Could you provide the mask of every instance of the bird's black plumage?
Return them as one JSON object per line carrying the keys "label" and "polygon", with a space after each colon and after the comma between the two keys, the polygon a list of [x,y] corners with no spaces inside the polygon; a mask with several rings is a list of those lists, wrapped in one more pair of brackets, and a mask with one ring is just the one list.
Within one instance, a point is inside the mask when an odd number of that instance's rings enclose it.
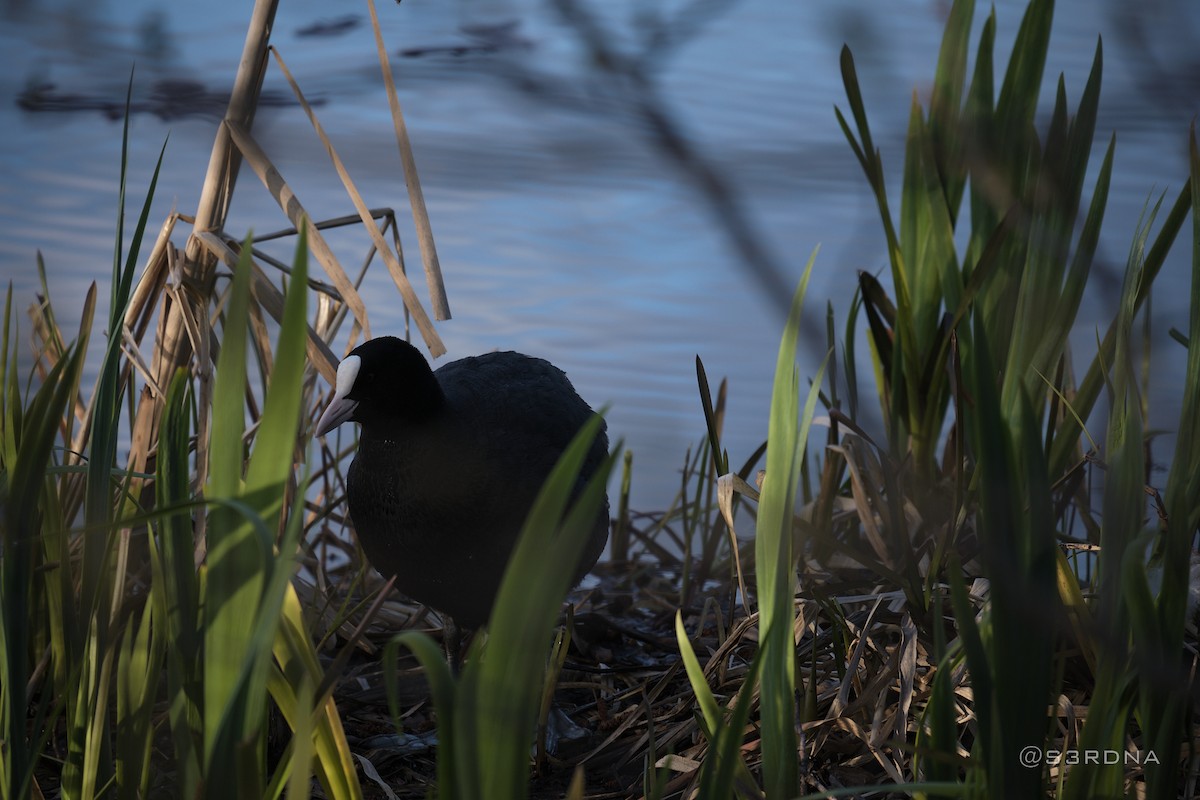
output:
{"label": "bird's black plumage", "polygon": [[[460,625],[474,627],[487,622],[508,559],[533,501],[554,464],[593,411],[577,394],[564,373],[547,361],[513,352],[496,352],[448,363],[434,372],[419,351],[401,339],[380,336],[355,349],[339,369],[337,393],[317,427],[320,436],[347,419],[361,423],[358,451],[346,479],[350,515],[365,554],[382,575],[396,575],[396,587],[409,596],[448,614]],[[580,564],[565,565],[577,583],[598,559],[608,536],[608,501],[598,513]],[[602,427],[582,467],[579,490],[607,455],[607,435]]]}

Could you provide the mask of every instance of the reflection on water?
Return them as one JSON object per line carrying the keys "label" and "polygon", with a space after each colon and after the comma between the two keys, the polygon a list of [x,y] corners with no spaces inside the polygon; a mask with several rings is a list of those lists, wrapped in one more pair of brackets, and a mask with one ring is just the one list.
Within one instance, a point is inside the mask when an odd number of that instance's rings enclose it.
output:
{"label": "reflection on water", "polygon": [[[510,1],[379,5],[422,176],[455,318],[440,329],[453,358],[496,347],[543,355],[561,366],[593,404],[612,402],[610,428],[636,451],[635,505],[660,506],[674,493],[683,452],[704,432],[693,372],[699,352],[713,381],[730,376],[729,449],[739,464],[761,439],[784,299],[748,270],[698,192],[653,146],[644,118],[547,3]],[[612,2],[590,6],[609,35],[655,79],[666,107],[704,158],[732,183],[767,258],[790,287],[815,244],[822,243],[808,305],[817,323],[830,299],[841,326],[857,269],[882,269],[886,257],[873,203],[831,111],[844,102],[837,56],[843,40],[854,50],[873,130],[897,187],[911,90],[927,96],[947,3],[783,3],[775,0],[691,4],[703,14],[674,19],[666,6]],[[132,129],[131,197],[147,184],[154,157],[168,133],[170,141],[152,224],[174,207],[195,208],[221,102],[240,58],[248,4],[4,0],[0,76],[0,276],[14,281],[19,298],[32,299],[34,251],[44,252],[62,318],[69,318],[88,284],[109,272],[121,129],[109,112],[123,105],[131,64],[136,66]],[[1200,108],[1200,9],[1188,0],[1137,3],[1060,1],[1046,82],[1065,71],[1068,96],[1078,98],[1100,33],[1104,35],[1106,69],[1097,140],[1120,131],[1101,264],[1109,274],[1119,274],[1139,212],[1151,192],[1177,192],[1186,174],[1186,127]],[[366,18],[332,10],[327,2],[281,2],[272,38],[311,100],[325,102],[319,114],[369,205],[404,207],[407,200]],[[342,216],[351,208],[305,118],[293,107],[263,109],[255,132],[314,216]],[[281,228],[280,214],[252,176],[243,176],[231,215],[235,230]],[[365,294],[377,332],[399,329],[401,306],[383,271],[369,275]],[[1079,347],[1089,353],[1094,329],[1112,316],[1114,280],[1100,278],[1081,312]],[[1157,339],[1186,319],[1184,292],[1156,296]],[[1007,52],[1024,4],[997,3],[998,53]],[[1177,372],[1156,369],[1153,390],[1168,402],[1178,395]],[[38,113],[19,104],[36,101],[81,101],[78,113]],[[1187,281],[1185,248],[1177,248],[1164,281]],[[802,369],[811,375],[823,342],[809,341]],[[265,89],[280,100],[289,96],[274,70]],[[343,241],[338,256],[355,265],[362,253]]]}

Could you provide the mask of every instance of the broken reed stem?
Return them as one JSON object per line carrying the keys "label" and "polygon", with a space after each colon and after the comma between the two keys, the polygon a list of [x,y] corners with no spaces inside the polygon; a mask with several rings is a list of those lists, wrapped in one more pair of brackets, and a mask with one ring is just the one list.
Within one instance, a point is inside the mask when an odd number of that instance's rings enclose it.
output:
{"label": "broken reed stem", "polygon": [[305,227],[308,237],[308,246],[314,258],[320,263],[365,332],[370,338],[370,331],[364,302],[321,233],[312,223],[310,217],[294,192],[249,131],[238,123],[227,120],[225,124],[237,148],[295,227]]}
{"label": "broken reed stem", "polygon": [[[271,48],[277,63],[306,114],[316,133],[324,145],[332,163],[358,213],[362,224],[370,236],[374,247],[381,257],[403,298],[406,308],[413,317],[429,351],[435,358],[445,353],[445,347],[408,279],[401,264],[391,249],[333,145],[276,48]],[[433,292],[435,303],[438,295]]]}

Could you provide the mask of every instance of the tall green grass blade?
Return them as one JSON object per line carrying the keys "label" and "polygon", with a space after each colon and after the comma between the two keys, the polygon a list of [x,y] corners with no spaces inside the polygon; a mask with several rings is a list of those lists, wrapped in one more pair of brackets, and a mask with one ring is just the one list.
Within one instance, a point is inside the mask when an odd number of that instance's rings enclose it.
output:
{"label": "tall green grass blade", "polygon": [[953,229],[965,185],[965,171],[962,164],[965,132],[961,120],[970,32],[974,13],[974,0],[955,0],[950,9],[940,47],[930,106],[928,125],[936,169],[944,189],[944,204],[950,215],[950,225]]}
{"label": "tall green grass blade", "polygon": [[1021,143],[1028,142],[1034,119],[1045,65],[1054,10],[1054,0],[1032,0],[1027,8],[1014,43],[1010,60],[996,106],[996,118],[1000,125],[1000,141],[1014,146],[1010,163],[1014,169],[1010,176],[1020,178],[1016,170],[1025,153]]}
{"label": "tall green grass blade", "polygon": [[934,139],[914,98],[911,109],[901,201],[901,249],[904,266],[910,271],[905,280],[911,291],[910,316],[898,309],[895,333],[903,357],[892,365],[893,391],[904,391],[905,413],[895,412],[904,419],[918,473],[927,485],[932,478],[936,447],[949,396],[940,377],[945,374],[943,345],[949,333],[938,328],[943,306],[951,309],[961,304],[964,288],[955,250],[954,231],[954,209],[947,205],[947,191],[960,192],[962,185],[947,187],[945,181],[955,178],[940,172]]}
{"label": "tall green grass blade", "polygon": [[[898,270],[897,261],[900,257],[899,245],[888,204],[881,159],[870,133],[860,87],[852,54],[848,46],[843,46],[840,57],[840,65],[848,101],[861,141],[855,138],[840,110],[835,107],[836,116],[842,129],[859,160],[875,196],[888,245],[889,256],[894,272]],[[897,286],[897,294],[901,294],[901,287]]]}
{"label": "tall green grass blade", "polygon": [[[968,380],[975,404],[968,431],[977,471],[976,480],[979,490],[979,533],[991,591],[990,635],[982,654],[968,641],[968,660],[976,686],[976,710],[981,722],[977,748],[986,772],[992,797],[1032,797],[1041,790],[1041,770],[1013,768],[1023,747],[1044,740],[1045,710],[1050,701],[1057,621],[1060,617],[1055,576],[1055,542],[1049,488],[1036,418],[1022,391],[1015,418],[1005,417],[997,394],[991,349],[978,317]],[[955,607],[960,626],[964,625],[962,601],[955,595]],[[990,687],[982,697],[979,690],[983,685]]]}
{"label": "tall green grass blade", "polygon": [[[123,486],[113,486],[113,472],[120,433],[121,398],[125,389],[121,381],[121,349],[125,315],[141,243],[165,149],[161,150],[126,258],[122,258],[128,160],[129,116],[126,112],[124,125],[107,346],[93,398],[85,485],[78,607],[79,641],[70,643],[72,664],[80,664],[83,671],[68,707],[68,751],[62,779],[64,793],[87,799],[113,778],[111,744],[106,705],[117,644],[110,629],[120,610],[111,606],[122,595],[115,589],[123,583],[123,559],[111,562],[117,543],[114,525],[129,494]],[[127,110],[133,86],[131,74],[126,103]]]}
{"label": "tall green grass blade", "polygon": [[[1102,40],[1098,39],[1089,77],[1074,117],[1071,121],[1063,162],[1063,173],[1067,178],[1062,195],[1070,201],[1080,197],[1092,149],[1098,112],[1103,68],[1103,51]],[[1078,208],[1070,208],[1070,216],[1074,216]]]}
{"label": "tall green grass blade", "polygon": [[457,747],[460,737],[457,726],[457,688],[455,679],[440,647],[426,634],[414,630],[395,635],[385,646],[383,661],[385,672],[388,676],[386,684],[390,709],[394,721],[399,722],[399,709],[396,694],[395,668],[398,648],[402,646],[411,650],[423,667],[437,714],[438,735],[437,773],[439,796],[451,800],[465,797],[458,781],[459,769],[467,769],[466,765],[460,766],[460,752]]}
{"label": "tall green grass blade", "polygon": [[955,661],[962,658],[962,653],[948,654],[942,617],[942,591],[936,591],[933,597],[932,609],[934,614],[934,644],[933,659],[937,666],[930,694],[917,735],[917,749],[914,755],[914,774],[925,780],[938,782],[956,780],[958,773],[958,766],[952,757],[955,752],[958,733],[952,682],[952,675]]}
{"label": "tall green grass blade", "polygon": [[[294,466],[305,363],[307,249],[301,234],[292,272],[293,284],[287,296],[263,415],[250,453],[245,483],[241,480],[243,416],[242,398],[246,379],[246,344],[251,267],[248,241],[235,274],[227,318],[225,342],[219,358],[211,456],[215,465],[208,499],[216,505],[212,515],[206,595],[205,747],[209,795],[216,798],[219,786],[238,785],[243,793],[258,795],[264,790],[263,747],[268,691],[297,734],[313,740],[292,748],[293,759],[284,768],[311,771],[310,759],[298,760],[294,757],[310,752],[316,755],[315,772],[327,796],[355,798],[361,796],[340,722],[331,702],[307,689],[322,684],[322,673],[291,585],[302,528],[305,480],[297,487],[276,556],[273,548]],[[273,680],[272,653],[287,681]],[[214,669],[213,648],[222,648],[220,662]],[[286,783],[281,776],[271,784],[277,788]],[[222,389],[230,394],[218,408]],[[244,614],[246,606],[258,609],[255,615]],[[219,476],[218,468],[232,470]]]}
{"label": "tall green grass blade", "polygon": [[[1143,279],[1145,245],[1160,204],[1156,204],[1136,230],[1125,273],[1116,325],[1116,338],[1112,365],[1106,447],[1105,489],[1102,503],[1101,552],[1113,556],[1099,560],[1098,595],[1101,624],[1115,642],[1126,640],[1128,622],[1121,597],[1122,558],[1128,547],[1141,532],[1146,501],[1144,491],[1142,406],[1138,390],[1132,342],[1137,290]],[[1122,659],[1125,655],[1114,651],[1113,658]]]}
{"label": "tall green grass blade", "polygon": [[[1157,598],[1152,598],[1145,584],[1144,562],[1140,560],[1127,564],[1127,595],[1133,598],[1141,594],[1151,606],[1142,610],[1133,628],[1139,663],[1148,671],[1163,664],[1165,674],[1145,676],[1139,705],[1140,721],[1146,739],[1145,748],[1156,753],[1179,753],[1184,737],[1184,717],[1189,695],[1188,676],[1181,670],[1178,654],[1183,651],[1192,546],[1195,532],[1200,525],[1200,157],[1194,121],[1189,132],[1189,146],[1192,198],[1192,262],[1189,319],[1189,342],[1183,374],[1183,390],[1175,450],[1164,497],[1167,519],[1158,555],[1162,572],[1161,587]],[[1171,758],[1145,764],[1147,796],[1153,800],[1176,797],[1177,769]]]}
{"label": "tall green grass blade", "polygon": [[1027,389],[1036,396],[1035,382],[1038,377],[1031,371],[1037,369],[1048,375],[1067,347],[1069,334],[1076,317],[1090,273],[1098,242],[1109,190],[1115,143],[1115,134],[1110,139],[1095,185],[1091,203],[1076,245],[1057,306],[1048,317],[1045,333],[1036,344],[1026,377]]}
{"label": "tall green grass blade", "polygon": [[1195,531],[1200,524],[1200,406],[1200,148],[1197,143],[1196,127],[1194,121],[1189,136],[1191,205],[1192,213],[1192,267],[1189,312],[1190,316],[1187,355],[1183,378],[1183,391],[1174,460],[1168,477],[1165,498],[1169,521],[1169,537],[1164,550],[1164,568],[1163,594],[1166,601],[1161,612],[1164,623],[1174,630],[1177,624],[1179,607],[1182,602],[1187,581],[1186,557],[1191,548],[1190,531]]}
{"label": "tall green grass blade", "polygon": [[549,475],[531,509],[499,589],[485,646],[482,635],[476,637],[461,677],[456,682],[431,639],[416,633],[401,634],[389,642],[384,661],[393,665],[397,646],[407,646],[427,670],[439,719],[439,796],[462,800],[484,797],[500,800],[523,800],[527,796],[530,744],[542,699],[543,679],[552,628],[568,588],[570,573],[560,565],[577,562],[606,495],[606,484],[620,446],[607,456],[569,505],[579,486],[579,472],[603,422],[597,414],[580,429]]}
{"label": "tall green grass blade", "polygon": [[[898,318],[897,325],[912,330],[916,352],[929,352],[944,294],[948,308],[956,306],[962,293],[961,278],[958,273],[954,239],[953,211],[948,205],[943,183],[947,176],[940,173],[932,136],[915,97],[911,104],[901,199],[901,218],[900,245],[911,295],[912,319]],[[915,398],[910,390],[910,402],[916,407]]]}
{"label": "tall green grass blade", "polygon": [[[729,722],[718,726],[712,748],[718,757],[706,759],[701,768],[699,788],[703,797],[731,797],[738,783],[748,787],[754,787],[740,753],[742,742],[754,695],[754,687],[763,661],[768,651],[760,648],[752,660],[736,700]],[[758,797],[757,792],[737,791],[738,796]]]}
{"label": "tall green grass blade", "polygon": [[611,453],[594,473],[564,516],[570,496],[574,493],[582,463],[600,429],[602,418],[596,415],[581,428],[552,471],[531,510],[503,578],[490,622],[486,651],[466,667],[460,683],[463,689],[456,711],[455,726],[466,748],[458,754],[477,764],[468,781],[459,781],[465,797],[493,797],[499,800],[521,800],[527,796],[530,735],[534,729],[542,688],[542,679],[551,633],[572,575],[560,565],[577,563],[605,496],[607,479],[615,459]]}
{"label": "tall green grass blade", "polygon": [[[1145,539],[1141,536],[1146,505],[1143,459],[1143,421],[1131,340],[1140,286],[1145,279],[1145,247],[1159,203],[1140,221],[1131,246],[1114,326],[1114,341],[1109,384],[1109,412],[1105,446],[1105,478],[1100,535],[1101,555],[1095,589],[1101,647],[1097,648],[1097,676],[1087,718],[1080,736],[1081,750],[1122,750],[1130,711],[1136,697],[1129,668],[1131,652],[1128,645],[1131,632],[1137,630],[1138,652],[1153,652],[1157,628],[1145,579]],[[1120,795],[1124,780],[1123,764],[1085,763],[1073,770],[1066,782],[1068,798]]]}
{"label": "tall green grass blade", "polygon": [[1028,204],[1028,233],[1018,290],[1004,389],[1006,413],[1015,414],[1018,386],[1022,386],[1040,414],[1047,396],[1037,373],[1050,374],[1061,360],[1090,269],[1107,195],[1111,158],[1107,158],[1099,176],[1089,214],[1072,258],[1068,257],[1090,153],[1102,72],[1102,50],[1098,47],[1088,84],[1075,119],[1069,121],[1064,84],[1061,76],[1054,113]]}
{"label": "tall green grass blade", "polygon": [[38,534],[41,528],[40,501],[58,427],[71,399],[71,390],[82,367],[84,352],[77,344],[53,367],[19,418],[7,406],[15,394],[16,351],[6,365],[5,441],[1,451],[6,455],[0,471],[0,495],[4,500],[0,518],[3,536],[3,558],[0,562],[0,635],[3,639],[3,661],[0,670],[0,720],[6,745],[0,749],[5,791],[12,797],[24,797],[30,785],[36,754],[27,737],[25,716],[30,703],[25,691],[30,677],[28,654],[34,633],[28,609],[34,608],[34,575],[38,564]]}
{"label": "tall green grass blade", "polygon": [[[339,798],[359,797],[353,763],[335,707],[327,697],[315,697],[310,693],[322,683],[323,673],[306,628],[294,589],[282,579],[291,579],[291,556],[298,542],[302,506],[297,506],[288,525],[289,534],[279,548],[284,557],[276,559],[271,585],[281,592],[272,602],[281,602],[282,614],[274,643],[274,655],[289,679],[289,684],[276,684],[272,695],[298,737],[313,740],[295,748],[297,770],[308,772],[309,758],[300,758],[306,753],[314,753],[317,776],[327,796]],[[275,355],[261,421],[247,469],[245,497],[255,504],[256,514],[272,528],[277,528],[283,509],[287,487],[292,477],[295,448],[300,428],[303,383],[307,362],[305,357],[307,249],[306,234],[302,231],[298,239],[291,290],[287,293]],[[265,701],[261,693],[267,689],[265,666],[256,667],[248,699],[255,710]],[[302,504],[303,488],[297,488],[297,502]]]}
{"label": "tall green grass blade", "polygon": [[137,625],[129,624],[121,638],[117,664],[117,704],[114,737],[116,741],[116,780],[118,796],[134,800],[148,796],[151,776],[151,757],[154,729],[155,705],[165,650],[166,637],[151,634],[156,612],[156,605],[148,602],[144,607]]}
{"label": "tall green grass blade", "polygon": [[676,639],[688,679],[706,727],[706,733],[711,739],[722,723],[720,709],[705,677],[704,672],[687,637],[682,618],[682,612],[677,610],[675,618]]}
{"label": "tall green grass blade", "polygon": [[[355,766],[336,705],[330,693],[334,682],[325,677],[294,586],[289,582],[280,585],[283,594],[279,629],[276,635],[273,650],[279,669],[269,669],[267,687],[275,703],[293,730],[294,753],[289,786],[298,784],[302,775],[306,784],[311,773],[315,773],[324,795],[332,800],[361,800],[362,793]],[[303,492],[294,505],[285,543],[291,553],[299,543],[302,526]],[[280,571],[283,577],[291,578],[291,569]],[[286,770],[279,770],[276,779],[282,779]]]}
{"label": "tall green grass blade", "polygon": [[765,649],[760,704],[763,733],[763,784],[768,796],[790,797],[797,792],[794,650],[793,638],[795,570],[792,529],[793,511],[804,451],[805,439],[821,377],[816,377],[803,420],[800,415],[798,378],[795,358],[802,305],[817,252],[814,248],[795,293],[778,352],[769,423],[767,469],[760,498],[755,546],[757,592],[761,646]]}
{"label": "tall green grass blade", "polygon": [[[1047,475],[1037,417],[1027,396],[1023,397],[1011,426],[1014,455],[1009,474],[1019,477],[1021,492],[1010,500],[1013,517],[1020,519],[1020,527],[1007,533],[1012,539],[1009,559],[1017,564],[1018,579],[1003,585],[1007,578],[1004,569],[991,572],[995,631],[994,649],[995,681],[1003,742],[1003,761],[997,766],[1007,773],[1027,743],[1041,740],[1047,728],[1046,711],[1054,694],[1056,648],[1063,616],[1056,583],[1057,543],[1051,496],[1051,482]],[[1035,769],[1024,771],[1015,781],[1005,781],[1006,792],[1015,786],[1017,795],[1035,794],[1041,786],[1041,774]],[[1004,536],[1005,531],[994,529],[989,534]]]}
{"label": "tall green grass blade", "polygon": [[[263,502],[258,506],[260,514],[270,527],[276,527],[284,505],[284,487],[291,477],[301,413],[300,391],[307,366],[305,347],[307,294],[305,281],[308,273],[306,229],[301,228],[294,261],[291,290],[287,292],[281,326],[281,338],[276,352],[259,428],[246,472],[245,490],[248,497],[262,496]],[[285,338],[298,332],[294,339]]]}
{"label": "tall green grass blade", "polygon": [[186,369],[180,368],[174,376],[168,390],[161,423],[155,485],[157,507],[162,514],[150,539],[150,550],[153,573],[150,598],[158,610],[159,625],[164,626],[171,644],[166,661],[168,719],[174,751],[177,794],[182,797],[195,797],[201,782],[203,686],[202,662],[203,632],[201,625],[201,587],[195,571],[189,459],[190,420],[194,414],[194,400]]}
{"label": "tall green grass blade", "polygon": [[989,140],[994,118],[994,77],[993,68],[996,21],[994,9],[989,14],[982,29],[976,54],[974,71],[963,111],[963,125],[979,151],[967,157],[966,164],[970,180],[969,202],[971,222],[970,238],[963,261],[965,282],[972,279],[974,266],[981,258],[991,234],[998,226],[1003,212],[1011,203],[999,200],[995,197],[989,177],[991,170],[986,158],[981,156],[993,146]]}
{"label": "tall green grass blade", "polygon": [[[81,655],[83,636],[82,629],[86,621],[82,618],[75,586],[76,570],[68,568],[44,571],[44,598],[46,605],[46,622],[50,634],[55,697],[64,698],[73,696],[77,679],[82,663]],[[72,537],[67,515],[75,512],[74,506],[68,507],[65,496],[66,482],[46,481],[43,486],[41,540],[44,560],[49,564],[73,564]],[[90,335],[97,293],[95,284],[90,284],[85,300],[76,347],[86,350]],[[70,394],[75,397],[82,375],[82,369],[76,372]],[[69,424],[63,434],[65,442],[70,430]]]}
{"label": "tall green grass blade", "polygon": [[[133,278],[166,147],[166,141],[160,151],[126,256],[122,258],[128,152],[129,114],[126,112],[123,132],[117,225],[108,326],[108,339],[93,402],[88,469],[86,483],[84,552],[81,595],[85,619],[94,611],[100,621],[107,625],[106,603],[111,590],[103,577],[110,547],[107,537],[115,507],[111,471],[114,465],[120,433],[121,398],[124,390],[120,378],[124,319],[131,292]],[[133,89],[131,73],[127,106]]]}
{"label": "tall green grass blade", "polygon": [[705,760],[698,788],[702,797],[732,797],[735,777],[748,785],[753,785],[753,779],[741,755],[743,732],[759,668],[765,649],[761,647],[755,656],[742,684],[731,720],[727,724],[705,677],[704,672],[687,637],[682,618],[682,613],[677,611],[675,626],[677,642],[689,681],[701,712],[705,732],[710,744],[709,753]]}
{"label": "tall green grass blade", "polygon": [[[218,753],[217,748],[218,722],[232,705],[240,683],[243,663],[255,616],[245,610],[260,607],[271,544],[270,535],[256,533],[254,525],[229,504],[219,504],[210,511],[208,526],[208,563],[204,606],[205,658],[204,683],[205,761],[209,770],[231,769],[235,763],[232,752]],[[213,393],[208,499],[241,497],[245,418],[243,401],[246,378],[246,351],[250,277],[250,240],[245,241],[234,278],[225,318],[223,342],[218,360]],[[241,726],[228,734],[232,741],[240,740],[246,732]]]}
{"label": "tall green grass blade", "polygon": [[[1144,259],[1143,277],[1135,298],[1135,308],[1140,309],[1190,211],[1193,181],[1189,180],[1183,187],[1167,215]],[[1115,319],[1104,336],[1097,353],[1075,392],[1074,407],[1080,419],[1088,419],[1103,387],[1107,375],[1106,365],[1113,362],[1117,323]],[[1070,463],[1083,427],[1072,420],[1066,420],[1060,428],[1051,447],[1050,458],[1050,475],[1062,475]]]}
{"label": "tall green grass blade", "polygon": [[727,474],[729,470],[727,454],[721,449],[719,427],[713,405],[710,387],[704,367],[699,355],[696,355],[696,366],[698,385],[708,436],[710,450],[718,476]]}

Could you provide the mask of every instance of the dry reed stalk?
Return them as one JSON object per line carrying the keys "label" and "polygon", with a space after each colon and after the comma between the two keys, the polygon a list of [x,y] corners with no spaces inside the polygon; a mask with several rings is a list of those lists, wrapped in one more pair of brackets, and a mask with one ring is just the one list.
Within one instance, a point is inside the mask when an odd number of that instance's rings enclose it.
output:
{"label": "dry reed stalk", "polygon": [[[336,288],[329,284],[316,280],[310,276],[308,285],[317,292],[318,305],[312,327],[324,342],[330,342],[334,340],[348,310]],[[397,255],[401,272],[406,273],[404,256],[393,210],[387,207],[371,209],[369,213],[373,219],[383,219],[382,232],[392,231],[393,252]],[[337,217],[313,223],[318,230],[361,224],[361,218],[355,214]],[[257,249],[252,249],[254,257],[286,274],[292,274],[290,266]],[[356,289],[360,288],[377,249],[371,244],[357,275],[353,282]],[[296,235],[297,231],[293,226],[281,230],[254,236],[255,243]],[[355,324],[351,330],[348,347],[352,348],[356,343],[361,328]],[[225,237],[226,241],[235,247],[241,243]],[[406,323],[410,315],[405,307]]]}
{"label": "dry reed stalk", "polygon": [[308,246],[314,258],[318,260],[369,339],[370,331],[365,305],[357,291],[324,238],[307,213],[294,192],[249,131],[238,123],[226,120],[224,124],[228,129],[237,148],[294,226],[305,227],[308,235]]}
{"label": "dry reed stalk", "polygon": [[396,89],[373,0],[368,0],[368,4],[383,78],[391,111],[419,244],[436,319],[443,320],[451,318],[432,231],[402,110]]}
{"label": "dry reed stalk", "polygon": [[[224,119],[241,125],[248,129],[252,126],[267,65],[267,50],[279,0],[256,0],[249,25],[230,100]],[[238,173],[240,158],[224,126],[219,126],[195,218],[194,232],[223,229]],[[199,248],[189,247],[188,255],[190,264],[202,254]],[[196,265],[207,265],[202,276],[208,275],[216,264],[210,259]]]}
{"label": "dry reed stalk", "polygon": [[718,477],[717,482],[717,495],[718,505],[725,522],[729,534],[731,555],[734,561],[739,591],[744,612],[748,615],[751,613],[740,553],[739,545],[733,518],[734,491],[757,500],[760,495],[739,476],[731,473]]}
{"label": "dry reed stalk", "polygon": [[[154,362],[147,365],[141,357],[140,346],[154,316],[154,309],[160,305],[167,282],[170,266],[177,254],[170,240],[178,215],[173,211],[163,223],[142,275],[134,287],[124,320],[126,365],[121,379],[128,381],[130,364],[136,365],[145,382],[139,397],[139,409],[131,432],[131,444],[128,467],[131,473],[141,473],[145,471],[148,455],[154,444],[155,429],[152,425],[151,415],[140,411],[142,407],[151,408],[163,402],[164,394]],[[135,490],[143,483],[137,479]]]}
{"label": "dry reed stalk", "polygon": [[258,357],[261,374],[265,376],[272,374],[274,370],[274,359],[270,342],[270,335],[263,317],[261,303],[251,303],[249,320],[251,332],[251,342]]}
{"label": "dry reed stalk", "polygon": [[157,303],[168,274],[168,248],[172,247],[170,240],[177,223],[181,218],[174,208],[164,221],[148,258],[143,273],[137,282],[131,294],[125,317],[125,325],[134,331],[135,338],[140,342],[153,315],[145,312],[147,308],[153,308]]}
{"label": "dry reed stalk", "polygon": [[[389,247],[365,202],[353,182],[343,162],[307,100],[286,65],[277,48],[270,48],[278,65],[318,136],[324,145],[332,163],[358,213],[364,227],[370,236],[375,250],[379,253],[402,296],[406,308],[413,318],[431,354],[435,358],[445,353],[446,349],[407,277],[402,266]],[[448,317],[448,307],[444,310]],[[435,294],[435,303],[439,302]]]}
{"label": "dry reed stalk", "polygon": [[885,507],[876,487],[883,485],[870,481],[870,465],[866,463],[869,451],[856,447],[857,438],[847,433],[841,445],[829,445],[827,449],[842,456],[848,468],[851,481],[852,493],[864,535],[875,554],[883,564],[892,567],[893,562],[884,537],[879,526],[879,519],[875,510]]}
{"label": "dry reed stalk", "polygon": [[[252,126],[267,64],[266,51],[279,0],[256,0],[248,28],[225,119],[237,121],[248,128]],[[193,225],[194,233],[223,229],[240,165],[240,157],[224,125],[218,127]],[[186,309],[169,298],[164,298],[163,323],[159,326],[153,363],[153,372],[160,386],[168,385],[174,370],[190,363],[193,353],[185,322]],[[184,261],[187,276],[200,286],[210,285],[216,259],[207,258],[197,242],[189,240]],[[156,437],[162,410],[162,400],[143,396],[134,426],[151,448]]]}

